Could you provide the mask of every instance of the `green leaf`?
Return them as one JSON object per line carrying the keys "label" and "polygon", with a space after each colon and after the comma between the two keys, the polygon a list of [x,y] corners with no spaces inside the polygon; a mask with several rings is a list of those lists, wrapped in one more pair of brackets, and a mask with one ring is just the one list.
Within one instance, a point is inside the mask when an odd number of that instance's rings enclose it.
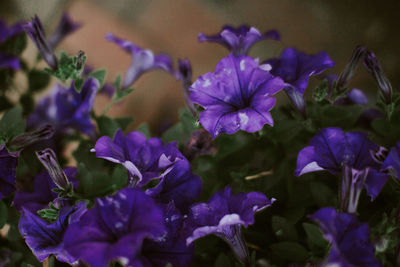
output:
{"label": "green leaf", "polygon": [[291,262],[300,262],[305,261],[308,257],[308,251],[301,245],[297,243],[293,242],[279,242],[281,243],[276,243],[271,245],[270,248],[274,254],[275,254],[281,258]]}
{"label": "green leaf", "polygon": [[30,113],[34,110],[34,104],[35,106],[34,100],[32,94],[28,93],[26,93],[22,95],[21,96],[19,100],[19,101],[23,108],[23,113],[24,115],[28,115]]}
{"label": "green leaf", "polygon": [[105,135],[111,137],[113,137],[116,131],[119,129],[125,130],[127,127],[133,120],[131,117],[112,118],[105,115],[101,115],[101,116],[96,118],[97,124],[99,129],[100,135],[104,136]]}
{"label": "green leaf", "polygon": [[322,82],[316,87],[315,88],[312,96],[315,101],[320,102],[324,100],[328,94],[328,83],[327,79],[324,79],[323,82]]}
{"label": "green leaf", "polygon": [[0,139],[2,139],[8,141],[24,132],[26,126],[26,122],[23,118],[22,116],[22,112],[21,108],[17,106],[6,112],[3,116],[0,121]]}
{"label": "green leaf", "polygon": [[316,204],[317,204],[321,207],[330,206],[334,206],[336,202],[336,195],[332,190],[331,188],[324,184],[319,182],[315,182],[310,183],[310,188],[311,192]]}
{"label": "green leaf", "polygon": [[138,126],[137,131],[138,131],[145,135],[147,139],[151,137],[151,132],[149,127],[147,123],[143,123]]}
{"label": "green leaf", "polygon": [[28,74],[28,81],[29,91],[32,92],[38,92],[46,88],[50,81],[50,77],[49,74],[43,71],[35,69],[32,69]]}
{"label": "green leaf", "polygon": [[283,217],[278,216],[274,215],[276,216],[273,216],[271,221],[273,230],[279,241],[297,241],[298,239],[298,235],[296,230],[294,226]]}
{"label": "green leaf", "polygon": [[101,169],[103,166],[104,162],[105,161],[96,157],[96,153],[89,151],[96,145],[92,142],[87,140],[82,140],[84,141],[81,141],[78,147],[73,153],[73,155],[77,162],[83,163],[87,168],[96,170],[97,169]]}
{"label": "green leaf", "polygon": [[123,89],[121,88],[121,84],[122,78],[121,80],[121,75],[117,75],[113,83],[113,84],[115,88],[115,93],[112,99],[113,102],[117,102],[134,91],[134,88],[129,88]]}
{"label": "green leaf", "polygon": [[118,117],[113,119],[118,123],[120,129],[121,128],[122,130],[126,130],[130,123],[131,124],[133,121],[133,117],[129,116],[125,116],[127,117]]}
{"label": "green leaf", "polygon": [[328,246],[328,241],[324,238],[322,233],[319,227],[313,224],[307,223],[303,223],[302,225],[304,230],[305,230],[307,236],[307,240],[310,246],[310,248],[314,245],[318,247],[324,248]]}
{"label": "green leaf", "polygon": [[74,80],[74,84],[75,90],[79,93],[81,92],[83,84],[84,84],[84,79],[79,77]]}
{"label": "green leaf", "polygon": [[107,72],[105,69],[100,69],[96,70],[91,73],[90,72],[90,77],[92,77],[98,80],[99,84],[100,84],[99,88],[103,87],[105,80]]}
{"label": "green leaf", "polygon": [[0,98],[0,112],[4,111],[5,110],[10,109],[14,106],[5,95],[1,95]]}
{"label": "green leaf", "polygon": [[27,37],[25,33],[24,32],[8,39],[1,43],[0,47],[0,51],[5,54],[7,54],[20,55],[25,49],[27,45]]}
{"label": "green leaf", "polygon": [[57,70],[53,70],[48,68],[45,69],[46,72],[56,77],[62,81],[67,81],[65,80],[72,79],[74,80],[79,79],[83,70],[85,61],[86,61],[86,57],[82,51],[78,52],[78,55],[69,57],[66,53],[62,51],[60,54],[60,57],[58,61],[58,68]]}
{"label": "green leaf", "polygon": [[7,208],[6,204],[2,201],[0,201],[0,229],[4,226],[7,220]]}
{"label": "green leaf", "polygon": [[113,137],[115,133],[120,126],[117,121],[105,115],[102,115],[96,119],[99,130],[100,135],[102,136],[106,136]]}
{"label": "green leaf", "polygon": [[222,253],[220,253],[217,258],[215,262],[214,267],[227,267],[232,266],[230,259],[226,254]]}

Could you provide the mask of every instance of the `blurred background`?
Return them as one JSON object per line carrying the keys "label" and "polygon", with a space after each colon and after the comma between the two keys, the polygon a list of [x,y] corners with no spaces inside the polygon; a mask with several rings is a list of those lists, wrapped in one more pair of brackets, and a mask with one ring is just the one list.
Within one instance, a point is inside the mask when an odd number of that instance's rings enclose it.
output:
{"label": "blurred background", "polygon": [[[2,1],[0,3],[0,16],[10,23],[20,20],[30,20],[34,14],[38,14],[48,33],[54,29],[63,12],[67,11],[75,21],[80,22],[84,25],[60,44],[57,51],[64,50],[71,54],[76,54],[78,50],[84,50],[88,58],[87,63],[97,68],[104,68],[108,70],[107,79],[111,82],[117,74],[124,74],[131,61],[131,57],[114,44],[106,41],[104,37],[107,32],[111,32],[140,46],[154,51],[167,53],[173,58],[176,67],[178,58],[188,58],[192,63],[195,78],[214,69],[218,61],[229,53],[220,45],[205,43],[201,44],[197,42],[197,34],[201,32],[211,34],[219,32],[224,24],[238,25],[247,24],[255,27],[262,32],[271,29],[277,29],[281,34],[283,42],[263,41],[254,46],[249,54],[262,60],[272,57],[277,57],[284,48],[293,46],[307,53],[317,53],[324,49],[336,63],[336,66],[326,73],[340,73],[349,59],[356,45],[365,45],[376,53],[394,89],[397,90],[399,82],[400,40],[398,36],[398,19],[400,8],[400,0],[379,1],[369,0],[318,1],[284,0],[245,1],[235,0],[64,0],[18,0]],[[184,106],[180,83],[163,71],[154,71],[143,76],[134,84],[136,90],[121,103],[113,108],[108,115],[132,115],[134,119],[133,128],[144,122],[148,121],[153,131],[157,132],[176,121],[178,108]],[[371,76],[360,66],[350,85],[366,91],[370,99],[375,98],[377,85]],[[105,108],[106,98],[99,97],[96,101],[95,110],[99,113]],[[286,96],[281,92],[277,103],[286,102]],[[37,53],[32,44],[26,53]],[[317,84],[319,80],[313,79],[313,83]]]}

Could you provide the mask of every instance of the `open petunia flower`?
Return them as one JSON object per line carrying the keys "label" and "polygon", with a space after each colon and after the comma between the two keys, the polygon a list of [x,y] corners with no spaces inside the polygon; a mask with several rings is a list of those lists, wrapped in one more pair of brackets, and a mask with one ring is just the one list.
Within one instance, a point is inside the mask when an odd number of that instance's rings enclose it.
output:
{"label": "open petunia flower", "polygon": [[190,97],[193,102],[202,106],[205,110],[200,113],[199,119],[204,128],[215,138],[221,133],[233,134],[239,130],[250,132],[260,131],[265,124],[273,125],[272,115],[269,112],[275,104],[275,99],[273,95],[283,89],[284,84],[281,78],[272,76],[269,72],[271,65],[259,65],[257,60],[247,56],[240,56],[236,57],[231,54],[220,61],[216,67],[215,72],[210,72],[198,78],[193,85],[189,89],[191,93]]}
{"label": "open petunia flower", "polygon": [[49,223],[37,216],[29,210],[23,208],[23,213],[19,223],[19,231],[34,254],[41,262],[51,255],[55,255],[58,260],[63,262],[72,263],[76,262],[77,258],[69,254],[65,249],[63,239],[65,232],[69,224],[73,223],[79,220],[80,216],[86,211],[86,206],[84,202],[80,202],[75,206],[65,206],[60,209],[58,218],[55,222]]}
{"label": "open petunia flower", "polygon": [[16,179],[16,169],[18,162],[19,152],[9,152],[3,143],[0,146],[0,200],[5,197],[9,196],[15,191]]}
{"label": "open petunia flower", "polygon": [[343,213],[337,213],[334,208],[327,207],[319,210],[309,217],[318,222],[326,239],[331,243],[331,249],[327,258],[321,266],[336,266],[345,267],[362,266],[377,267],[382,266],[375,257],[375,252],[374,245],[369,240],[369,228],[367,223],[360,223],[355,215]]}
{"label": "open petunia flower", "polygon": [[298,110],[305,116],[305,105],[303,96],[308,83],[309,77],[315,75],[322,73],[325,70],[334,66],[334,62],[329,57],[327,53],[323,51],[315,55],[309,55],[298,51],[294,48],[287,48],[281,53],[280,58],[270,59],[264,62],[272,66],[271,73],[282,78],[285,83],[285,91],[293,104],[296,108]]}
{"label": "open petunia flower", "polygon": [[234,55],[246,55],[252,46],[256,43],[262,40],[280,40],[280,34],[275,30],[270,30],[262,34],[255,28],[244,25],[238,26],[237,28],[227,25],[222,28],[220,33],[212,35],[206,35],[202,33],[198,33],[198,38],[199,42],[213,42],[218,43],[224,46],[230,50]]}
{"label": "open petunia flower", "polygon": [[[18,211],[27,210],[34,214],[39,210],[44,209],[48,206],[49,203],[53,201],[57,198],[58,194],[51,190],[57,188],[56,184],[54,183],[49,174],[47,170],[38,174],[35,178],[33,182],[33,192],[21,190],[17,191],[13,200],[13,204],[17,209]],[[74,185],[74,187],[77,187],[77,181],[74,179],[77,173],[77,169],[73,167],[68,167],[63,169],[69,181],[71,181]]]}
{"label": "open petunia flower", "polygon": [[398,179],[400,180],[400,142],[398,142],[396,146],[392,148],[384,161],[382,166],[381,169],[382,171],[387,170],[391,171],[392,175]]}
{"label": "open petunia flower", "polygon": [[128,171],[132,185],[142,186],[148,183],[150,180],[160,178],[164,172],[169,171],[171,166],[179,159],[184,159],[184,156],[180,152],[176,146],[176,143],[171,143],[164,145],[160,138],[151,138],[147,139],[142,133],[134,131],[131,132],[126,135],[119,129],[115,134],[113,140],[107,136],[104,136],[98,139],[95,146],[91,151],[96,152],[96,156],[113,162],[122,164]]}
{"label": "open petunia flower", "polygon": [[96,78],[89,78],[83,85],[80,94],[75,89],[73,83],[71,83],[71,87],[68,89],[60,85],[56,85],[53,89],[52,93],[40,100],[35,110],[28,118],[28,127],[37,127],[47,123],[51,125],[56,129],[56,134],[67,135],[76,130],[80,131],[92,137],[94,134],[95,127],[91,120],[90,112],[91,113],[97,91],[100,86]]}
{"label": "open petunia flower", "polygon": [[225,189],[217,192],[212,196],[208,203],[197,203],[191,207],[187,222],[190,232],[189,236],[186,241],[188,245],[197,239],[210,234],[216,235],[228,243],[238,258],[243,263],[248,262],[248,252],[241,233],[241,226],[247,227],[254,224],[254,213],[259,211],[271,205],[276,199],[269,199],[261,193],[256,192],[233,194],[230,187],[226,187]]}
{"label": "open petunia flower", "polygon": [[[1,18],[0,20],[0,43],[4,42],[8,39],[13,37],[19,34],[23,31],[22,24],[21,22],[16,23],[13,25],[9,27],[6,24]],[[0,53],[0,68],[10,68],[14,70],[16,70],[20,69],[20,63],[18,57],[14,55]]]}
{"label": "open petunia flower", "polygon": [[130,87],[141,75],[148,71],[156,69],[161,69],[173,75],[175,75],[172,65],[172,62],[169,56],[165,54],[159,54],[155,55],[151,50],[141,48],[129,41],[121,39],[117,37],[110,33],[105,36],[107,40],[115,43],[125,51],[131,54],[132,58],[132,62],[125,75],[122,86],[122,89],[126,89]]}
{"label": "open petunia flower", "polygon": [[202,181],[200,177],[193,174],[189,162],[186,160],[182,159],[176,161],[172,168],[164,175],[155,187],[147,189],[145,192],[159,203],[169,204],[172,200],[175,206],[181,211],[186,213],[189,207],[194,201],[200,197],[202,186]]}
{"label": "open petunia flower", "polygon": [[125,266],[135,266],[135,258],[140,255],[144,239],[147,238],[157,240],[165,236],[166,232],[163,220],[163,213],[161,208],[152,199],[139,189],[135,188],[127,188],[121,190],[114,195],[103,198],[97,199],[95,206],[84,214],[79,221],[69,226],[65,234],[64,240],[65,248],[71,255],[84,261],[93,267],[107,267],[109,262],[115,260],[119,260]]}
{"label": "open petunia flower", "polygon": [[297,160],[296,176],[315,171],[326,170],[335,175],[342,174],[342,179],[340,192],[341,196],[341,206],[344,211],[351,213],[355,213],[357,208],[359,196],[363,187],[365,187],[369,196],[374,200],[377,196],[386,182],[387,178],[387,174],[380,172],[381,163],[376,159],[376,155],[382,148],[370,141],[364,133],[358,132],[351,132],[345,133],[342,129],[333,127],[324,129],[317,135],[311,139],[310,145],[304,148],[299,152]]}
{"label": "open petunia flower", "polygon": [[166,236],[162,239],[157,241],[148,239],[144,240],[141,254],[136,259],[134,266],[143,266],[147,267],[160,266],[166,266],[169,262],[175,267],[185,267],[190,266],[194,252],[194,245],[187,246],[184,225],[184,220],[185,218],[174,205],[171,201],[168,205],[163,206],[164,214],[164,220],[167,231]]}

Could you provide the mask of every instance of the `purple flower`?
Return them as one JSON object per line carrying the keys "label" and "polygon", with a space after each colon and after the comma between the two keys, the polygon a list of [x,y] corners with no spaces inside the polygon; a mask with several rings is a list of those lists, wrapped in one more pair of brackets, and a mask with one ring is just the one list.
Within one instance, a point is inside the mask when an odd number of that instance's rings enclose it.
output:
{"label": "purple flower", "polygon": [[246,25],[242,25],[237,28],[227,25],[222,28],[220,33],[213,35],[205,35],[202,33],[198,33],[198,38],[199,42],[213,42],[218,43],[224,46],[230,50],[234,55],[246,55],[251,47],[256,43],[262,40],[280,40],[280,34],[275,30],[270,30],[262,34],[254,27],[250,27]]}
{"label": "purple flower", "polygon": [[391,171],[393,176],[400,180],[400,142],[398,142],[396,146],[391,149],[388,155],[384,161],[383,164],[381,168],[381,170],[389,170]]}
{"label": "purple flower", "polygon": [[150,267],[157,266],[166,266],[169,262],[175,267],[189,267],[193,257],[194,249],[194,245],[187,246],[186,241],[184,227],[184,216],[177,210],[172,202],[171,202],[164,207],[164,219],[167,231],[166,235],[162,240],[156,241],[148,239],[144,240],[141,254],[136,259],[134,266],[146,266]]}
{"label": "purple flower", "polygon": [[161,178],[164,172],[169,171],[174,162],[184,158],[176,146],[176,143],[170,143],[165,146],[159,138],[153,138],[147,139],[141,132],[132,131],[126,135],[119,129],[115,134],[113,140],[107,136],[104,136],[98,139],[92,152],[96,152],[96,156],[113,162],[122,164],[128,171],[131,178],[132,183],[138,182],[137,186],[143,186],[153,179]]}
{"label": "purple flower", "polygon": [[[20,23],[16,23],[12,26],[8,27],[4,21],[0,19],[0,43],[1,43],[14,36],[17,35],[23,31],[22,24]],[[13,55],[4,54],[0,53],[0,68],[12,68],[10,69],[16,70],[20,69],[20,65],[18,57],[17,57]]]}
{"label": "purple flower", "polygon": [[[39,210],[47,208],[49,203],[54,201],[57,197],[59,195],[51,190],[57,188],[56,184],[55,184],[46,170],[37,175],[33,182],[33,192],[21,190],[17,191],[13,200],[13,204],[19,212],[23,209],[27,210],[34,214]],[[68,167],[63,170],[70,181],[74,183],[74,187],[77,187],[77,182],[74,178],[77,173],[77,169],[73,167]]]}
{"label": "purple flower", "polygon": [[304,148],[299,152],[297,161],[296,176],[299,176],[305,173],[323,170],[326,170],[335,175],[342,173],[341,194],[341,206],[345,212],[355,213],[358,203],[359,196],[364,186],[373,201],[375,199],[384,185],[388,175],[379,171],[381,163],[376,159],[376,155],[382,149],[378,146],[369,140],[368,141],[366,134],[359,132],[350,132],[346,133],[339,128],[325,128],[317,135],[311,139],[310,145]]}
{"label": "purple flower", "polygon": [[360,223],[355,215],[343,213],[337,213],[334,208],[327,207],[319,210],[310,217],[319,223],[325,237],[331,244],[329,255],[322,265],[325,266],[338,266],[345,267],[362,266],[377,267],[381,265],[375,257],[375,250],[373,244],[370,243],[369,238],[369,228],[367,223]]}
{"label": "purple flower", "polygon": [[23,213],[19,223],[19,230],[27,244],[39,261],[43,261],[53,253],[59,261],[71,263],[75,262],[78,259],[67,253],[64,247],[63,238],[68,225],[79,220],[80,216],[86,211],[85,202],[81,202],[75,206],[66,206],[60,209],[58,219],[52,223],[48,223],[30,211],[23,208]]}
{"label": "purple flower", "polygon": [[38,16],[36,14],[32,19],[32,21],[24,24],[23,27],[26,32],[38,48],[41,55],[46,62],[51,68],[55,70],[58,68],[58,64],[56,56],[54,54],[53,50],[55,47],[57,45],[68,35],[73,32],[80,27],[80,24],[74,23],[68,14],[64,14],[61,19],[55,31],[50,38],[46,39],[45,32],[42,24]]}
{"label": "purple flower", "polygon": [[10,38],[22,32],[23,30],[22,25],[23,24],[19,22],[14,24],[13,26],[7,27],[6,23],[1,19],[0,20],[0,43],[5,41]]}
{"label": "purple flower", "polygon": [[259,192],[241,193],[233,195],[229,186],[223,190],[219,191],[212,196],[208,203],[199,203],[192,206],[189,213],[187,225],[191,228],[191,233],[186,241],[188,245],[197,239],[210,234],[216,235],[228,243],[240,261],[245,264],[248,260],[248,252],[241,233],[241,226],[247,227],[254,224],[254,213],[263,209],[271,205],[276,199],[269,200],[266,196]]}
{"label": "purple flower", "polygon": [[269,72],[270,65],[259,65],[258,60],[245,56],[240,56],[236,57],[231,54],[229,56],[221,60],[216,67],[215,72],[210,72],[198,78],[190,89],[191,94],[190,97],[193,102],[198,104],[206,109],[200,113],[199,119],[204,128],[215,138],[221,133],[233,134],[240,129],[249,132],[255,132],[261,130],[265,124],[273,126],[273,120],[269,112],[275,104],[275,100],[272,96],[283,88],[284,84],[280,78],[272,76]]}
{"label": "purple flower", "polygon": [[28,126],[30,127],[39,126],[45,124],[49,124],[53,126],[58,134],[65,135],[71,134],[73,130],[78,130],[91,136],[94,135],[95,127],[92,122],[90,114],[93,106],[96,93],[99,87],[98,81],[94,78],[89,78],[84,84],[80,93],[77,93],[72,82],[69,89],[57,84],[53,89],[52,94],[40,100],[35,110],[28,118]]}
{"label": "purple flower", "polygon": [[135,259],[141,252],[143,241],[146,238],[157,240],[165,235],[165,229],[163,221],[163,212],[152,199],[139,189],[133,188],[127,188],[121,190],[113,196],[97,199],[95,206],[84,214],[77,223],[71,224],[67,230],[64,239],[65,248],[71,255],[84,261],[94,267],[107,267],[109,262],[113,260],[119,260],[125,266],[133,266]]}
{"label": "purple flower", "polygon": [[302,52],[298,52],[295,48],[286,48],[281,54],[280,58],[274,58],[263,62],[272,65],[271,73],[282,78],[285,83],[285,91],[289,97],[294,106],[305,116],[305,105],[303,97],[306,88],[308,84],[309,77],[315,75],[322,73],[325,70],[334,66],[334,62],[329,57],[327,53],[323,51],[315,55],[309,55]]}
{"label": "purple flower", "polygon": [[143,49],[137,46],[131,42],[119,38],[110,33],[106,35],[106,40],[113,42],[122,48],[123,50],[132,55],[132,62],[125,75],[123,82],[122,89],[126,89],[130,87],[141,75],[148,71],[155,69],[161,69],[170,73],[174,76],[174,69],[173,71],[171,60],[169,56],[164,54],[160,54],[154,55],[152,51],[147,49]]}
{"label": "purple flower", "polygon": [[3,143],[0,146],[0,200],[5,197],[9,196],[15,191],[16,179],[16,169],[18,161],[19,152],[14,152],[10,153],[7,149]]}
{"label": "purple flower", "polygon": [[18,57],[12,55],[8,55],[0,53],[0,68],[12,68],[10,69],[16,70],[20,69],[20,65]]}
{"label": "purple flower", "polygon": [[181,211],[186,212],[188,208],[194,201],[200,197],[201,193],[202,185],[202,181],[200,177],[192,173],[191,168],[189,162],[185,159],[177,160],[171,169],[163,175],[159,183],[154,187],[146,190],[146,193],[154,199],[159,203],[163,203],[167,204],[171,201],[173,201],[176,207]]}
{"label": "purple flower", "polygon": [[77,23],[73,21],[68,13],[64,13],[59,22],[56,29],[55,30],[48,40],[48,43],[51,48],[55,48],[64,38],[78,29],[83,25],[81,23]]}
{"label": "purple flower", "polygon": [[333,103],[336,105],[341,105],[339,106],[346,105],[351,105],[355,104],[360,105],[364,105],[368,104],[368,100],[365,94],[360,89],[354,88],[347,92],[346,91],[345,96],[338,99]]}

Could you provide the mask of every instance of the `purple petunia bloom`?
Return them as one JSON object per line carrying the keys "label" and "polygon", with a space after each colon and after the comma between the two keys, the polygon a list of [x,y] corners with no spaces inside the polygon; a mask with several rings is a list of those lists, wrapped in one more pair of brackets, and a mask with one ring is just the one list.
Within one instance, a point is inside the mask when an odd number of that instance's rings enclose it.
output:
{"label": "purple petunia bloom", "polygon": [[54,33],[49,37],[51,38],[46,39],[44,28],[38,16],[36,14],[32,19],[32,21],[24,24],[23,27],[26,32],[38,48],[41,55],[46,62],[51,68],[55,70],[58,68],[58,64],[56,56],[54,54],[53,49],[68,35],[73,32],[80,27],[80,24],[74,23],[68,14],[64,14],[61,19]]}
{"label": "purple petunia bloom", "polygon": [[[23,23],[16,23],[8,28],[4,21],[0,19],[0,43],[1,43],[12,37],[17,35],[23,31],[22,24]],[[0,68],[10,68],[16,70],[20,69],[20,65],[18,57],[14,56],[15,55],[4,54],[0,53]]]}
{"label": "purple petunia bloom", "polygon": [[334,62],[329,57],[327,53],[323,51],[315,55],[308,55],[302,52],[298,52],[295,48],[287,48],[281,53],[280,58],[270,59],[264,62],[272,66],[271,73],[282,78],[285,83],[285,91],[293,104],[299,112],[305,116],[305,105],[303,96],[308,83],[309,77],[315,75],[322,73],[325,70],[334,66]]}
{"label": "purple petunia bloom", "polygon": [[53,89],[52,94],[40,100],[35,110],[28,118],[28,127],[37,127],[45,124],[49,124],[53,126],[58,134],[64,135],[68,135],[74,130],[78,130],[93,137],[95,128],[92,122],[90,114],[93,106],[96,93],[99,87],[97,79],[93,78],[89,78],[84,84],[80,93],[75,90],[73,83],[71,83],[71,87],[68,89],[60,85],[56,85]]}
{"label": "purple petunia bloom", "polygon": [[355,213],[357,208],[359,196],[363,187],[365,187],[372,200],[376,198],[387,180],[387,174],[379,171],[381,164],[377,159],[377,154],[383,149],[370,141],[365,133],[357,132],[351,132],[345,133],[341,128],[325,128],[317,135],[312,138],[309,145],[301,150],[298,155],[297,161],[296,176],[315,171],[326,170],[335,175],[342,173],[342,179],[340,192],[341,194],[341,206],[344,211],[351,213]]}
{"label": "purple petunia bloom", "polygon": [[252,46],[256,43],[262,40],[280,40],[280,34],[275,30],[270,30],[262,34],[254,27],[250,27],[246,25],[242,25],[237,28],[227,25],[222,28],[220,33],[213,35],[205,35],[202,33],[198,33],[198,38],[199,42],[213,42],[218,43],[224,46],[230,50],[235,56],[240,55],[246,55]]}
{"label": "purple petunia bloom", "polygon": [[162,238],[167,233],[163,221],[163,213],[161,208],[152,199],[139,189],[133,188],[127,188],[119,191],[113,196],[97,199],[95,206],[84,214],[79,221],[69,226],[65,234],[64,240],[65,248],[71,255],[84,261],[93,267],[107,267],[109,262],[114,260],[118,260],[125,266],[139,266],[134,264],[136,258],[141,252],[143,242],[146,237],[155,240]]}
{"label": "purple petunia bloom", "polygon": [[199,203],[192,206],[188,218],[187,225],[191,228],[190,235],[186,241],[188,245],[197,239],[210,234],[216,235],[228,243],[240,261],[245,264],[248,260],[248,252],[241,233],[241,226],[247,227],[254,224],[254,213],[263,209],[271,205],[276,199],[269,199],[260,192],[241,193],[233,195],[229,186],[223,190],[219,191],[212,196],[208,203]]}
{"label": "purple petunia bloom", "polygon": [[198,104],[206,109],[200,113],[199,119],[204,128],[215,138],[221,133],[233,134],[240,129],[249,132],[255,132],[261,130],[265,124],[273,126],[273,120],[269,112],[275,104],[275,99],[273,95],[283,89],[284,83],[279,77],[274,77],[269,73],[270,65],[259,65],[258,60],[245,56],[240,56],[236,57],[231,54],[229,56],[221,60],[216,67],[215,72],[210,72],[198,78],[190,88],[191,93],[190,97],[193,102]]}
{"label": "purple petunia bloom", "polygon": [[104,136],[98,139],[92,152],[96,152],[96,156],[113,162],[122,164],[128,171],[131,178],[132,182],[137,182],[139,187],[148,183],[150,180],[160,178],[165,171],[170,171],[170,168],[176,160],[185,158],[176,147],[176,143],[170,143],[165,146],[159,138],[153,138],[147,139],[142,133],[134,131],[131,132],[126,135],[119,129],[115,134],[113,140],[107,136]]}
{"label": "purple petunia bloom", "polygon": [[77,261],[77,258],[72,256],[65,250],[64,245],[63,238],[68,225],[79,220],[80,216],[86,211],[85,202],[81,202],[74,206],[65,206],[60,209],[58,219],[52,223],[48,223],[30,211],[23,208],[23,213],[19,223],[19,230],[27,244],[39,261],[43,261],[52,254],[56,256],[59,261],[71,263]]}
{"label": "purple petunia bloom", "polygon": [[172,168],[164,174],[159,182],[155,187],[147,189],[145,192],[159,203],[163,203],[167,204],[171,201],[173,201],[176,207],[181,211],[186,212],[188,208],[194,201],[200,197],[201,193],[202,185],[202,181],[200,177],[192,173],[191,168],[189,162],[185,159],[181,159],[176,161]]}
{"label": "purple petunia bloom", "polygon": [[389,170],[391,171],[393,176],[400,180],[400,142],[398,142],[396,146],[391,149],[388,155],[384,161],[383,164],[381,168],[381,170]]}
{"label": "purple petunia bloom", "polygon": [[15,191],[16,179],[16,169],[18,161],[19,152],[14,152],[10,153],[7,149],[3,143],[0,146],[0,200],[5,197],[9,196]]}
{"label": "purple petunia bloom", "polygon": [[119,38],[110,33],[106,35],[106,40],[113,42],[123,49],[123,50],[132,55],[132,62],[125,75],[122,86],[122,89],[126,89],[130,87],[141,75],[148,71],[155,69],[161,69],[173,75],[175,75],[170,57],[164,54],[159,54],[155,55],[152,51],[147,49],[143,49],[137,46],[131,42]]}
{"label": "purple petunia bloom", "polygon": [[[27,210],[34,214],[39,210],[47,208],[49,203],[55,200],[59,195],[51,190],[57,188],[56,184],[55,184],[46,170],[37,175],[33,182],[33,190],[32,192],[20,190],[16,192],[15,196],[13,200],[13,204],[17,209],[18,211]],[[68,178],[68,180],[73,183],[75,188],[77,187],[77,182],[74,178],[77,173],[77,169],[73,167],[68,167],[63,170]]]}
{"label": "purple petunia bloom", "polygon": [[331,244],[329,255],[322,266],[335,266],[346,267],[361,266],[378,267],[382,265],[379,262],[375,257],[375,250],[373,245],[369,240],[369,228],[367,223],[360,223],[355,215],[343,213],[337,213],[334,208],[327,207],[319,210],[310,217],[319,223],[325,237]]}
{"label": "purple petunia bloom", "polygon": [[148,239],[144,240],[142,251],[140,255],[136,259],[134,266],[144,266],[148,267],[159,266],[166,266],[169,262],[175,267],[185,267],[190,266],[194,252],[194,246],[192,245],[187,246],[186,242],[184,226],[184,216],[177,210],[172,202],[164,207],[164,219],[167,231],[167,235],[162,240],[156,241]]}

